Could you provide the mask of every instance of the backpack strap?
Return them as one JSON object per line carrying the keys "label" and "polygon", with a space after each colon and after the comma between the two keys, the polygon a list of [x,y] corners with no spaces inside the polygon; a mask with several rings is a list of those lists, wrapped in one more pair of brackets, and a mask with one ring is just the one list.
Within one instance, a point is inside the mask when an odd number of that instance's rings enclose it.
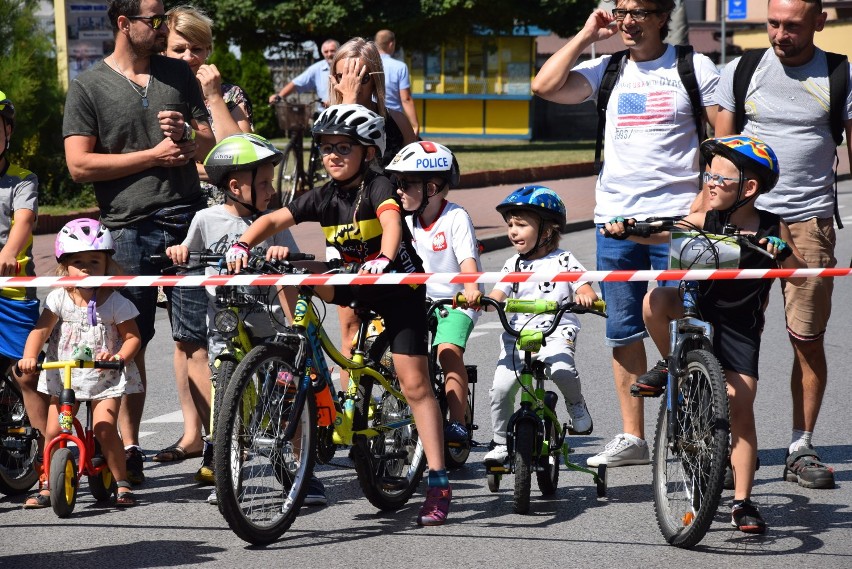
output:
{"label": "backpack strap", "polygon": [[598,122],[594,161],[594,173],[599,174],[602,167],[601,156],[606,118],[606,112],[609,99],[616,84],[624,61],[630,51],[626,49],[621,51],[614,53],[609,61],[605,70],[598,90],[597,103]]}
{"label": "backpack strap", "polygon": [[842,144],[844,128],[843,112],[848,86],[848,80],[849,72],[847,55],[841,54],[826,52],[826,57],[828,70],[830,94],[830,125],[834,141],[837,146]]}
{"label": "backpack strap", "polygon": [[766,50],[767,49],[754,49],[745,51],[741,57],[735,70],[733,81],[735,132],[741,133],[744,127],[745,121],[745,100],[750,81],[756,69]]}
{"label": "backpack strap", "polygon": [[693,58],[692,59],[693,47],[690,45],[674,45],[677,58],[677,68],[679,76],[684,87],[687,91],[691,103],[696,124],[696,130],[698,137],[699,144],[704,140],[705,135],[702,100],[695,72]]}

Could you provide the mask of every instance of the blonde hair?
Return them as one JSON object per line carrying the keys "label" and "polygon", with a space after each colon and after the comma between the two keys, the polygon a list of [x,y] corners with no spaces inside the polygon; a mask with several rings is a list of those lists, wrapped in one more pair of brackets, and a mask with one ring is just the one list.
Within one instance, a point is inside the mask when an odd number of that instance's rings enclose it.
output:
{"label": "blonde hair", "polygon": [[[105,276],[112,276],[123,275],[126,273],[121,266],[113,258],[112,254],[107,251],[102,251],[107,257],[105,272]],[[59,261],[54,271],[55,275],[60,276],[68,276],[68,260],[76,253],[69,253],[65,255],[63,260]],[[72,287],[65,289],[70,290],[77,287]]]}
{"label": "blonde hair", "polygon": [[[376,103],[375,112],[382,117],[386,116],[385,97],[385,79],[383,71],[383,66],[379,52],[374,42],[365,39],[361,37],[354,37],[339,47],[332,62],[330,72],[332,76],[335,72],[336,66],[339,61],[348,58],[357,58],[362,60],[367,68],[367,72],[371,74],[374,95]],[[342,104],[342,97],[334,88],[334,83],[330,81],[330,87],[329,91],[330,105]]]}
{"label": "blonde hair", "polygon": [[205,47],[212,50],[213,40],[213,36],[212,29],[213,23],[212,19],[201,10],[191,5],[183,5],[170,9],[166,14],[169,31],[179,33],[192,43]]}

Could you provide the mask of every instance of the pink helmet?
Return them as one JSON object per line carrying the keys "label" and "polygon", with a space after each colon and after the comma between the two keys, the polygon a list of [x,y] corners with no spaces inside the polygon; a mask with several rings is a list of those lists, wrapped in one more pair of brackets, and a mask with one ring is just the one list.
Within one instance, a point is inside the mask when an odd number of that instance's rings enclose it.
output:
{"label": "pink helmet", "polygon": [[55,240],[55,254],[57,261],[61,261],[63,256],[73,253],[91,251],[103,251],[109,253],[114,253],[114,245],[110,231],[97,220],[85,218],[69,221],[58,233]]}

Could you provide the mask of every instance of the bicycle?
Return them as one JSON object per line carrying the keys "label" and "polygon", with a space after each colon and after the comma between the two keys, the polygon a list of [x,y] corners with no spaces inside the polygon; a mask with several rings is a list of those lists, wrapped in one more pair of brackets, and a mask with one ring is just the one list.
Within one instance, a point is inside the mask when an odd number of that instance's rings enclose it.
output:
{"label": "bicycle", "polygon": [[[655,511],[658,525],[667,543],[682,548],[690,548],[699,543],[709,529],[721,498],[729,445],[729,409],[724,371],[713,353],[713,326],[702,320],[698,311],[699,288],[698,281],[686,280],[680,284],[684,316],[670,322],[670,355],[668,359],[668,377],[656,427],[653,462],[653,483]],[[665,231],[681,232],[682,246],[673,246],[670,258],[671,268],[718,268],[723,265],[738,267],[740,245],[748,247],[768,256],[773,256],[733,226],[726,227],[726,235],[714,235],[701,230],[689,231],[678,225],[679,218],[652,218],[626,227],[626,234],[644,236]],[[639,389],[631,389],[634,396],[643,396]]]}
{"label": "bicycle", "polygon": [[[58,416],[61,432],[51,440],[46,442],[44,450],[44,468],[48,475],[51,505],[54,512],[60,518],[69,517],[75,508],[80,478],[87,475],[90,493],[98,501],[107,501],[117,490],[117,483],[102,457],[97,455],[97,448],[92,426],[93,420],[92,401],[86,401],[86,424],[85,429],[75,415],[75,395],[71,381],[73,368],[87,368],[120,370],[125,364],[121,361],[92,361],[91,348],[84,348],[77,359],[52,362],[39,362],[37,370],[63,369],[63,389],[59,398],[60,411]],[[67,444],[73,443],[79,451],[79,466]]]}
{"label": "bicycle", "polygon": [[278,166],[275,190],[278,197],[278,207],[285,207],[296,197],[322,183],[328,178],[317,145],[312,142],[306,169],[304,159],[303,138],[310,125],[313,115],[310,104],[283,101],[279,99],[275,106],[275,111],[280,129],[285,132],[289,140],[283,151],[284,157]]}
{"label": "bicycle", "polygon": [[[556,412],[558,396],[554,391],[545,391],[545,383],[549,377],[549,366],[543,361],[533,361],[533,354],[539,351],[549,336],[556,330],[564,313],[569,311],[577,314],[590,313],[605,317],[605,304],[598,300],[591,309],[574,302],[559,303],[542,299],[508,299],[501,303],[483,295],[479,304],[495,308],[505,332],[516,338],[516,348],[524,352],[524,362],[517,379],[521,386],[521,400],[519,409],[511,416],[507,428],[507,464],[486,463],[487,482],[490,492],[498,492],[503,474],[515,473],[513,508],[517,514],[529,513],[532,473],[535,472],[538,485],[543,495],[551,495],[557,491],[561,454],[568,469],[592,475],[598,497],[606,497],[606,465],[601,465],[595,472],[570,461],[571,448],[567,440],[568,429],[567,424],[560,425]],[[507,320],[506,313],[519,313],[535,315],[552,314],[554,318],[546,330],[521,329],[516,331]]]}
{"label": "bicycle", "polygon": [[[367,331],[376,315],[355,307],[361,323],[351,360],[343,356],[328,337],[313,302],[314,293],[310,286],[300,286],[292,325],[270,341],[254,348],[238,365],[226,391],[217,420],[214,455],[217,496],[223,515],[231,528],[240,538],[255,544],[270,543],[282,535],[294,521],[303,502],[317,454],[318,426],[333,427],[330,444],[351,446],[350,453],[362,490],[369,501],[380,510],[396,510],[403,506],[416,490],[427,464],[410,409],[395,377],[379,363],[382,353],[376,346],[366,350]],[[304,274],[308,272],[285,261],[274,263],[250,256],[249,271],[259,274]],[[343,369],[349,370],[350,380],[347,390],[335,393],[325,355]]]}
{"label": "bicycle", "polygon": [[0,356],[0,492],[6,495],[19,495],[27,492],[38,481],[38,472],[35,464],[38,459],[38,443],[39,431],[31,425],[25,408],[21,391],[11,372],[12,361],[7,356]]}

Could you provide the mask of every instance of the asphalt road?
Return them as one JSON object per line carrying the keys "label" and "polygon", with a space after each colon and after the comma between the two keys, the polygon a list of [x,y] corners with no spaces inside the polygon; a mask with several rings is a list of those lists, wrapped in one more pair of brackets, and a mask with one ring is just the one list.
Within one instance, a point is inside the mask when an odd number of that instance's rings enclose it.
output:
{"label": "asphalt road", "polygon": [[[731,492],[727,492],[711,530],[695,551],[682,551],[665,544],[657,528],[652,505],[650,465],[610,469],[608,498],[598,500],[591,477],[562,469],[558,494],[545,500],[534,489],[531,515],[514,515],[511,505],[512,476],[505,477],[500,493],[489,493],[481,463],[486,447],[476,447],[467,466],[451,475],[455,495],[448,525],[421,529],[414,523],[422,495],[397,513],[380,514],[363,498],[345,452],[339,451],[333,465],[319,467],[318,474],[326,484],[331,506],[305,509],[282,540],[264,548],[249,547],[231,532],[217,510],[204,501],[210,489],[200,487],[191,479],[200,462],[196,459],[176,464],[146,463],[147,482],[136,491],[141,505],[124,511],[95,503],[84,482],[73,517],[60,521],[51,510],[21,511],[22,498],[0,498],[0,567],[124,567],[128,569],[156,567],[339,567],[351,565],[382,567],[446,566],[455,567],[508,566],[682,567],[688,564],[703,567],[852,567],[852,420],[849,413],[852,385],[844,370],[852,368],[848,323],[852,315],[852,279],[838,279],[835,294],[835,309],[826,340],[831,377],[815,439],[824,460],[836,468],[836,490],[808,490],[780,479],[790,425],[789,370],[792,356],[784,331],[779,289],[774,287],[769,308],[756,410],[762,468],[757,472],[754,496],[771,528],[765,536],[744,536],[729,526]],[[602,343],[603,321],[595,316],[585,316],[576,354],[586,397],[596,425],[592,436],[572,438],[577,463],[598,451],[621,427],[611,374],[609,352]],[[160,312],[149,364],[149,396],[143,427],[143,445],[149,456],[178,439],[181,421],[171,371],[171,344],[164,310]],[[498,353],[499,324],[492,313],[482,317],[469,344],[468,362],[479,367],[476,408],[476,440],[486,446],[491,437],[488,410],[489,377]],[[852,182],[841,183],[841,204],[850,229],[840,231],[839,264],[846,267],[852,254]],[[563,247],[573,250],[588,267],[593,267],[594,241],[591,229],[563,236]],[[484,270],[498,270],[512,251],[500,250],[484,255]],[[646,402],[646,430],[651,440],[658,407],[657,400]],[[329,310],[328,330],[336,331],[335,310]],[[649,359],[657,357],[649,343]]]}

